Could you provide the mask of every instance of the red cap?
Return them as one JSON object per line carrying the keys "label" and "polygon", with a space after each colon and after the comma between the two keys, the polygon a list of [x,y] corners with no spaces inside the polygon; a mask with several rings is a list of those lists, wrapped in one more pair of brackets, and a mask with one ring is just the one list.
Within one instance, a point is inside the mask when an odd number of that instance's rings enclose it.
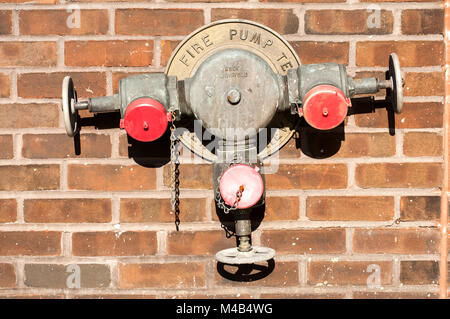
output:
{"label": "red cap", "polygon": [[258,172],[259,168],[244,164],[237,164],[229,167],[222,175],[219,184],[220,193],[226,204],[233,206],[236,200],[236,193],[243,187],[242,197],[237,206],[240,209],[248,208],[256,204],[260,199],[263,193],[264,187],[262,176]]}
{"label": "red cap", "polygon": [[147,142],[153,141],[161,137],[167,129],[168,119],[167,111],[162,104],[155,100],[150,98],[138,98],[130,103],[126,109],[124,118],[121,122],[120,127],[125,129],[130,136],[138,141]]}
{"label": "red cap", "polygon": [[303,98],[303,115],[308,124],[317,129],[324,130],[328,130],[336,127],[344,121],[347,114],[348,109],[351,105],[351,100],[345,97],[344,93],[336,87],[331,85],[318,85],[310,90]]}

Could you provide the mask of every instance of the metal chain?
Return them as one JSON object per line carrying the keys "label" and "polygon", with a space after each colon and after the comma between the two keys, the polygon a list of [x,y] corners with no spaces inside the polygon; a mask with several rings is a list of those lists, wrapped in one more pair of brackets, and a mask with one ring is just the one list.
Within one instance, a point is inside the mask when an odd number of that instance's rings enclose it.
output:
{"label": "metal chain", "polygon": [[179,215],[180,215],[179,202],[179,196],[180,192],[179,187],[179,163],[180,165],[179,156],[180,155],[179,148],[179,140],[175,133],[176,129],[174,122],[176,113],[173,110],[171,113],[172,120],[170,123],[170,127],[171,133],[170,137],[171,167],[171,210],[175,217],[175,222],[176,230],[179,231],[180,220]]}

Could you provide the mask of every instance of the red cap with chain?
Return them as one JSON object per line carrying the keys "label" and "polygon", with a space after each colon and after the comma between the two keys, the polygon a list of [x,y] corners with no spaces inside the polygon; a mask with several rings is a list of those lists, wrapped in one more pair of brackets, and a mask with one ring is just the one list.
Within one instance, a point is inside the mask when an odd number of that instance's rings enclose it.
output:
{"label": "red cap with chain", "polygon": [[125,129],[129,136],[139,141],[146,142],[153,141],[161,137],[165,132],[171,117],[162,104],[155,100],[150,98],[145,97],[143,98],[139,98],[131,102],[126,109],[124,119],[121,120],[120,127]]}
{"label": "red cap with chain", "polygon": [[242,191],[242,196],[237,205],[238,210],[248,208],[256,204],[260,199],[263,193],[264,187],[263,179],[258,172],[260,168],[244,164],[237,164],[231,166],[225,170],[220,179],[219,186],[220,194],[227,205],[234,206],[237,198],[238,191]]}

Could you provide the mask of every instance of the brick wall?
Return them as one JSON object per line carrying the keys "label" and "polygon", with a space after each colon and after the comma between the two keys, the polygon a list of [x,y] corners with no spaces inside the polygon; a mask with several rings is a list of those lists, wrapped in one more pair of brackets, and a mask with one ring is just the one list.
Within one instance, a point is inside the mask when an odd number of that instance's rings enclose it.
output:
{"label": "brick wall", "polygon": [[[135,1],[125,2],[85,0],[70,2],[54,0],[0,0],[0,296],[73,298],[84,297],[141,297],[156,298],[187,297],[321,297],[344,298],[377,297],[437,297],[439,246],[438,220],[442,169],[443,77],[444,52],[442,3],[423,0],[418,2],[381,0],[375,3],[381,10],[381,26],[369,29],[366,22],[374,3],[369,1],[339,0],[195,1]],[[254,243],[276,248],[275,270],[268,277],[251,283],[231,282],[218,274],[213,256],[218,250],[234,246],[234,241],[225,237],[214,210],[210,166],[197,160],[183,162],[181,169],[181,232],[176,232],[170,212],[169,165],[147,169],[128,157],[127,136],[116,128],[97,130],[92,116],[82,111],[86,119],[81,136],[81,155],[75,155],[73,141],[65,135],[59,104],[62,77],[72,75],[80,98],[116,93],[119,79],[129,74],[163,71],[171,52],[186,35],[204,24],[223,18],[245,18],[265,24],[282,34],[296,50],[302,63],[335,62],[346,64],[351,75],[379,75],[387,68],[387,55],[392,51],[398,52],[405,75],[405,112],[396,117],[396,135],[389,135],[386,110],[349,117],[346,123],[346,137],[336,155],[318,160],[303,153],[294,139],[280,152],[280,171],[267,177],[267,207],[265,219],[253,236]],[[80,288],[67,288],[70,265],[77,265],[81,274]],[[81,9],[79,28],[68,28],[67,20],[71,13],[66,9]],[[379,270],[381,287],[368,287],[368,277],[374,274],[374,267]]]}

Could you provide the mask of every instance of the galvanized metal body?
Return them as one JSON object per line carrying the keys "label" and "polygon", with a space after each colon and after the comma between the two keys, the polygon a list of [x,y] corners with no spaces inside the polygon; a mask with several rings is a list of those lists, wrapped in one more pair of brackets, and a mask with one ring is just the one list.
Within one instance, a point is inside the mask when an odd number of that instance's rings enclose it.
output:
{"label": "galvanized metal body", "polygon": [[[310,125],[320,129],[330,129],[342,123],[351,104],[350,98],[362,94],[371,94],[386,88],[388,97],[397,113],[402,111],[403,100],[401,71],[397,55],[391,54],[387,78],[382,80],[372,78],[355,80],[347,75],[345,64],[328,63],[301,65],[298,57],[290,45],[276,32],[257,23],[241,20],[222,20],[193,31],[174,51],[165,72],[129,76],[120,80],[119,93],[113,96],[94,98],[79,102],[70,77],[64,80],[62,93],[64,118],[68,135],[73,136],[79,131],[77,110],[88,109],[92,112],[119,112],[123,121],[128,121],[129,134],[147,141],[162,134],[136,133],[136,125],[141,125],[143,130],[151,129],[151,121],[162,120],[159,130],[166,128],[164,118],[166,112],[172,128],[181,120],[186,121],[200,120],[204,129],[220,140],[214,149],[207,149],[192,128],[185,130],[179,138],[182,143],[196,154],[213,163],[213,180],[216,203],[219,208],[236,215],[235,234],[239,240],[239,247],[220,252],[215,256],[219,261],[238,264],[267,260],[274,257],[275,252],[269,248],[251,246],[251,209],[264,204],[265,198],[264,190],[256,203],[242,211],[238,208],[245,186],[236,184],[236,202],[224,201],[219,190],[220,183],[225,171],[235,164],[244,164],[257,169],[262,168],[261,160],[275,153],[290,139],[297,128],[299,116],[303,116]],[[261,139],[261,129],[274,128],[275,134],[269,134],[267,146],[263,147],[256,143]],[[148,111],[145,107],[155,107],[159,112]],[[132,107],[135,111],[131,117],[127,109]],[[138,104],[144,100],[148,104]],[[260,178],[264,184],[264,175]]]}

